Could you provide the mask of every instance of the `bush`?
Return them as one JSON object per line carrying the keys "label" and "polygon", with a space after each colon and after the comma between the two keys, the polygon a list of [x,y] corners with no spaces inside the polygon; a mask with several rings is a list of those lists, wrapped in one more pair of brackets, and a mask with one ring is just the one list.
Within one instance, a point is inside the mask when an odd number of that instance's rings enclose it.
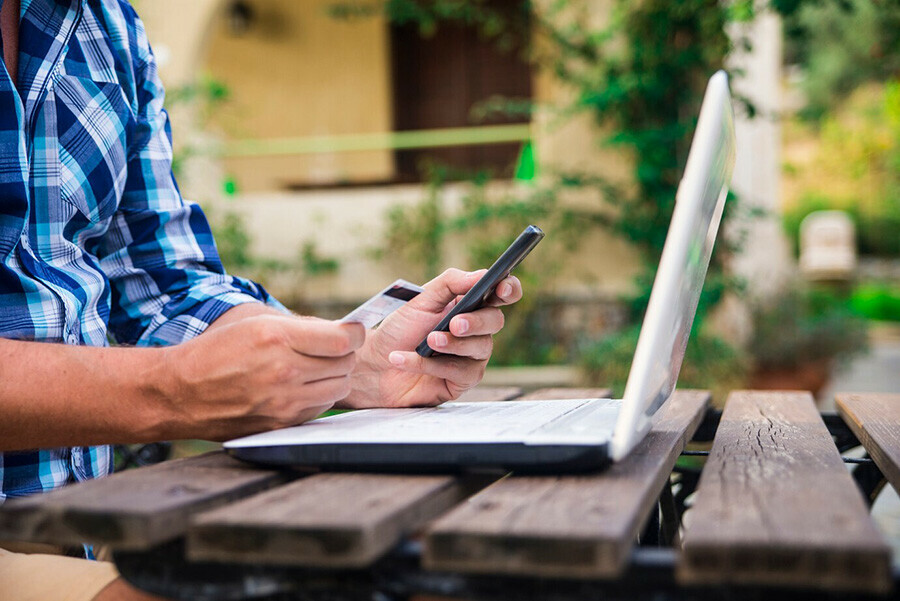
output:
{"label": "bush", "polygon": [[758,306],[752,311],[753,333],[747,349],[757,369],[792,369],[807,363],[821,360],[846,359],[867,349],[867,326],[865,320],[855,313],[848,302],[827,291],[794,289],[785,292],[766,303]]}
{"label": "bush", "polygon": [[[678,388],[697,388],[711,390],[715,400],[723,403],[728,391],[745,386],[748,365],[742,352],[720,338],[701,330],[690,338],[677,384]],[[594,386],[607,386],[612,388],[615,395],[620,398],[624,391],[641,328],[633,327],[584,346],[581,353],[580,367],[587,384]]]}
{"label": "bush", "polygon": [[858,314],[872,320],[889,321],[900,321],[900,289],[882,284],[859,285],[852,293],[850,304],[852,309]]}

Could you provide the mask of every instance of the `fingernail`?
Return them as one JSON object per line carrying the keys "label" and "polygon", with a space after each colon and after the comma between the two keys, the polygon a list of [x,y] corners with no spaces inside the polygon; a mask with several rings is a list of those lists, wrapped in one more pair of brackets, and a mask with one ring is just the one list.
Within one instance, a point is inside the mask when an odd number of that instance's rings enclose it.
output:
{"label": "fingernail", "polygon": [[469,324],[467,320],[463,319],[459,319],[457,323],[457,329],[460,334],[463,334],[469,330]]}
{"label": "fingernail", "polygon": [[499,292],[499,296],[503,297],[507,297],[508,296],[512,293],[512,287],[511,285],[507,283],[508,284],[503,284],[500,288]]}
{"label": "fingernail", "polygon": [[403,366],[406,360],[405,356],[399,353],[394,352],[389,355],[389,360],[392,364],[396,366]]}
{"label": "fingernail", "polygon": [[447,335],[441,332],[436,332],[433,338],[433,342],[434,346],[439,347],[443,347],[447,345],[448,341]]}

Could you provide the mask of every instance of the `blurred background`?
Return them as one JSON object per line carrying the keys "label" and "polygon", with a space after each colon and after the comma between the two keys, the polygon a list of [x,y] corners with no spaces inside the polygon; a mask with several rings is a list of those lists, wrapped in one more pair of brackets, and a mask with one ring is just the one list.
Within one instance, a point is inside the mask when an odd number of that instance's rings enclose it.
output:
{"label": "blurred background", "polygon": [[679,385],[711,388],[719,404],[731,388],[813,389],[827,408],[835,390],[897,391],[900,380],[900,18],[900,4],[885,0],[670,1],[550,0],[136,0],[164,78],[174,134],[176,174],[185,197],[204,206],[228,271],[258,280],[295,311],[336,318],[399,276],[421,283],[450,266],[483,268],[530,222],[544,228],[548,237],[518,271],[527,297],[509,311],[485,382],[526,386],[598,384],[623,389],[706,81],[719,67],[729,70],[736,99],[738,159],[731,196]]}

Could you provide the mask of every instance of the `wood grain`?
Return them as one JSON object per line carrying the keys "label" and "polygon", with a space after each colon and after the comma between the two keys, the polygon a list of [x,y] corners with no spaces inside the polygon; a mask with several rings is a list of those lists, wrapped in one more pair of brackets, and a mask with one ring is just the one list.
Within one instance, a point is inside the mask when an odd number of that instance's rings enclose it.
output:
{"label": "wood grain", "polygon": [[865,448],[895,490],[900,491],[900,394],[883,394],[867,393],[863,394],[837,393],[836,400],[838,410],[844,420]]}
{"label": "wood grain", "polygon": [[457,400],[461,402],[487,402],[506,401],[514,399],[522,394],[522,389],[519,387],[502,387],[478,386],[464,392]]}
{"label": "wood grain", "polygon": [[46,494],[8,501],[0,509],[0,539],[61,544],[101,543],[123,549],[140,550],[181,535],[187,528],[189,517],[193,512],[210,508],[270,487],[284,481],[285,477],[279,473],[250,466],[229,457],[221,451],[204,455],[171,461],[149,467],[126,471],[104,478],[77,484]]}
{"label": "wood grain", "polygon": [[[553,577],[607,578],[619,575],[625,568],[634,540],[653,508],[679,454],[699,424],[709,399],[708,393],[696,391],[677,391],[660,411],[653,429],[628,457],[602,473],[585,476],[533,477],[509,477],[492,485],[430,526],[425,537],[424,560],[426,567],[437,570]],[[583,391],[574,390],[574,397],[581,398]]]}
{"label": "wood grain", "polygon": [[319,474],[197,516],[188,533],[188,556],[193,559],[326,567],[361,567],[369,564],[397,543],[403,535],[410,533],[463,498],[466,488],[458,478],[447,476],[418,476],[363,474]]}
{"label": "wood grain", "polygon": [[533,391],[515,400],[544,400],[567,399],[590,398],[609,398],[612,391],[608,388],[544,388]]}
{"label": "wood grain", "polygon": [[890,552],[868,513],[867,508],[808,393],[735,392],[730,395],[700,481],[694,508],[688,512],[678,573],[682,582],[709,584],[754,584],[809,587],[827,590],[854,590],[884,592],[890,585]]}

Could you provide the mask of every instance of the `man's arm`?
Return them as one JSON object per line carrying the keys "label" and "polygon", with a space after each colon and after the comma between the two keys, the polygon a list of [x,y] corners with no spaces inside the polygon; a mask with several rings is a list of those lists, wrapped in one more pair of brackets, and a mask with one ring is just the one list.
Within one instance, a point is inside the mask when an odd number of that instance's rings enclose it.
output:
{"label": "man's arm", "polygon": [[0,447],[0,451],[82,445],[141,442],[184,438],[225,439],[263,430],[298,424],[311,419],[348,394],[350,387],[349,375],[356,365],[356,352],[366,336],[360,324],[342,324],[283,315],[225,315],[222,322],[190,342],[167,348],[96,348],[0,339]]}

